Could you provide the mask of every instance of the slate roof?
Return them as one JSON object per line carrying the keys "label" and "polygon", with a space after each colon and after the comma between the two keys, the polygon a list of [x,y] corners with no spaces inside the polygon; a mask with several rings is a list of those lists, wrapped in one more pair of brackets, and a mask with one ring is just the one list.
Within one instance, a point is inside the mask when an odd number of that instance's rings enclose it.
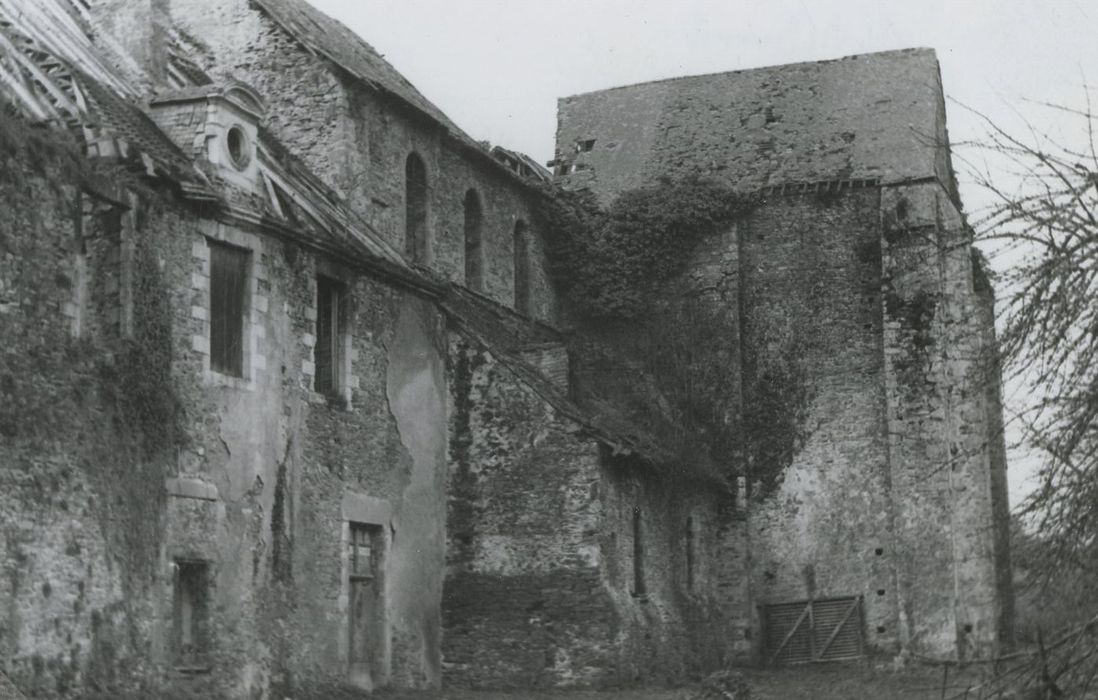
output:
{"label": "slate roof", "polygon": [[[565,339],[558,331],[526,318],[486,297],[453,283],[448,283],[437,303],[461,332],[487,350],[532,391],[564,417],[574,422],[588,435],[611,448],[615,454],[638,454],[651,463],[670,465],[677,462],[674,455],[624,413],[608,405],[580,406],[521,357],[523,351],[532,347],[565,344]],[[716,475],[696,473],[691,475],[703,481],[722,483]]]}
{"label": "slate roof", "polygon": [[437,107],[425,97],[369,44],[346,26],[317,9],[304,0],[253,0],[256,4],[287,32],[310,50],[327,58],[352,75],[378,90],[395,96],[446,128],[452,135],[467,144],[480,148],[479,144],[466,134]]}
{"label": "slate roof", "polygon": [[[920,48],[860,55],[825,61],[794,64],[649,82],[562,98],[558,104],[557,163],[570,166],[564,181],[569,187],[589,187],[603,199],[665,176],[709,174],[746,190],[815,181],[864,179],[884,182],[933,177],[952,183],[945,137],[944,104],[937,59],[932,49]],[[583,144],[592,138],[596,142],[588,151]]]}

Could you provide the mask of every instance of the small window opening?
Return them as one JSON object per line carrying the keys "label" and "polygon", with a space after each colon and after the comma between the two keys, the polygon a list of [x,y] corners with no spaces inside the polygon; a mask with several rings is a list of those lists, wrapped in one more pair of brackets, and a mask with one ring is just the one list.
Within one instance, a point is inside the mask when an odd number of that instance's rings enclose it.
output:
{"label": "small window opening", "polygon": [[883,626],[878,626],[877,625],[876,630],[878,634],[884,634],[886,630],[885,626],[881,625]]}
{"label": "small window opening", "polygon": [[693,591],[695,587],[695,558],[694,525],[692,516],[686,519],[685,533],[686,571],[687,587],[689,591]]}
{"label": "small window opening", "polygon": [[883,554],[884,549],[879,547],[874,550],[874,554],[877,556],[882,556]]}
{"label": "small window opening", "polygon": [[423,264],[427,262],[428,252],[427,211],[428,187],[426,168],[421,158],[417,154],[413,153],[408,156],[406,163],[406,184],[405,201],[406,205],[405,232],[405,246],[407,255],[414,262]]}
{"label": "small window opening", "polygon": [[228,152],[233,165],[239,170],[244,170],[250,161],[251,157],[248,140],[248,138],[242,127],[238,126],[233,126],[228,131],[226,135]]}
{"label": "small window opening", "polygon": [[342,348],[344,332],[344,305],[345,291],[342,284],[322,276],[317,277],[317,314],[314,353],[314,390],[336,398],[342,394],[344,385]]}
{"label": "small window opening", "polygon": [[635,507],[633,513],[633,563],[634,585],[633,596],[640,597],[646,595],[646,590],[644,574],[644,549],[642,523],[641,511],[639,507]]}
{"label": "small window opening", "polygon": [[575,149],[577,153],[584,152],[589,152],[593,150],[596,140],[594,139],[587,139],[578,141],[577,141]]}
{"label": "small window opening", "polygon": [[384,569],[384,528],[380,525],[351,522],[349,526],[348,558],[349,612],[348,628],[349,636],[349,676],[353,684],[368,688],[373,687],[381,675],[385,641],[385,598],[383,581]]}
{"label": "small window opening", "polygon": [[220,373],[237,377],[243,377],[245,298],[248,251],[212,241],[210,245],[210,284],[209,293],[210,355],[211,368]]}
{"label": "small window opening", "polygon": [[464,232],[465,254],[465,280],[468,287],[476,291],[483,291],[482,251],[481,247],[482,211],[479,197],[475,190],[470,189],[466,194],[464,202]]}
{"label": "small window opening", "polygon": [[176,561],[173,606],[173,644],[177,666],[184,669],[199,670],[208,667],[210,589],[208,561]]}
{"label": "small window opening", "polygon": [[350,541],[349,564],[350,576],[352,580],[371,580],[376,578],[381,550],[381,537],[383,533],[382,526],[353,522],[350,525]]}
{"label": "small window opening", "polygon": [[515,225],[513,237],[514,265],[514,293],[515,309],[518,313],[529,316],[531,311],[530,274],[530,258],[528,234],[526,222],[520,220]]}

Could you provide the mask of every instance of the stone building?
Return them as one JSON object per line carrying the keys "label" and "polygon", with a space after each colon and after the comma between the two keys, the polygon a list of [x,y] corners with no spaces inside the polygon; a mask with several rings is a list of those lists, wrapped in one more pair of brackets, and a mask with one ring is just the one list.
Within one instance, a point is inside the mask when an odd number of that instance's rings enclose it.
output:
{"label": "stone building", "polygon": [[[763,194],[763,204],[729,230],[705,240],[667,294],[722,307],[737,431],[751,427],[772,363],[795,362],[806,390],[796,448],[763,485],[747,439],[720,475],[685,468],[661,441],[637,425],[630,408],[586,401],[587,362],[551,265],[540,208],[549,175],[524,155],[472,140],[355,34],[300,0],[0,0],[0,189],[7,214],[0,221],[0,519],[5,577],[0,578],[0,669],[29,696],[193,690],[210,697],[331,697],[342,688],[599,684],[691,676],[731,663],[878,648],[950,655],[990,652],[1010,636],[1005,474],[997,383],[979,380],[994,341],[990,290],[974,271],[949,162],[938,67],[931,51],[902,52],[635,86],[561,100],[556,182],[603,199],[666,175],[705,174]],[[795,624],[809,610],[832,626]]]}
{"label": "stone building", "polygon": [[744,430],[766,425],[767,393],[796,394],[772,378],[796,375],[807,390],[798,422],[804,427],[784,464],[744,464],[746,475],[781,469],[780,484],[753,503],[749,511],[750,591],[763,616],[789,614],[783,603],[814,598],[859,598],[870,645],[936,652],[980,653],[1009,639],[1012,614],[1005,453],[995,353],[993,295],[971,247],[951,164],[938,62],[930,49],[911,49],[827,61],[654,82],[560,99],[556,170],[563,187],[592,189],[602,201],[654,179],[700,174],[760,193],[762,202],[742,223],[701,246],[679,292],[699,300],[716,293],[716,303],[738,309],[727,321],[726,333],[739,341],[730,369],[740,375]]}

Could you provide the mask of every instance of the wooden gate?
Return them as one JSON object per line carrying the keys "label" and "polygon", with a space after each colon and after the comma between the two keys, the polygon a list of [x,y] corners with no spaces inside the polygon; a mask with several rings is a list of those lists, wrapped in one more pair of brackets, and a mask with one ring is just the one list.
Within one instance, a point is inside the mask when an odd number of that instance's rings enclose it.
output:
{"label": "wooden gate", "polygon": [[763,606],[761,610],[764,636],[763,657],[768,664],[789,664],[854,659],[862,656],[864,652],[862,597],[842,597],[801,601]]}

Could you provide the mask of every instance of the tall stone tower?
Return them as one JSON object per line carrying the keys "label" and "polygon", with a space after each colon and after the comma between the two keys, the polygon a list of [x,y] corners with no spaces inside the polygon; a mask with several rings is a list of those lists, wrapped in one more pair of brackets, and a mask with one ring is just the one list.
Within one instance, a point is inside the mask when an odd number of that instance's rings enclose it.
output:
{"label": "tall stone tower", "polygon": [[734,340],[739,354],[728,367],[741,391],[739,470],[749,485],[747,590],[728,581],[729,605],[743,605],[746,595],[764,631],[762,654],[789,655],[777,639],[809,601],[839,601],[827,615],[860,616],[867,641],[878,648],[961,657],[988,652],[1010,641],[1012,617],[1004,450],[991,290],[981,272],[963,216],[951,164],[938,62],[930,49],[911,49],[824,61],[653,82],[563,98],[559,103],[556,176],[567,189],[590,189],[606,204],[621,192],[666,178],[707,177],[759,196],[761,204],[740,223],[700,244],[681,286],[691,299],[714,299],[730,310],[723,333]]}

